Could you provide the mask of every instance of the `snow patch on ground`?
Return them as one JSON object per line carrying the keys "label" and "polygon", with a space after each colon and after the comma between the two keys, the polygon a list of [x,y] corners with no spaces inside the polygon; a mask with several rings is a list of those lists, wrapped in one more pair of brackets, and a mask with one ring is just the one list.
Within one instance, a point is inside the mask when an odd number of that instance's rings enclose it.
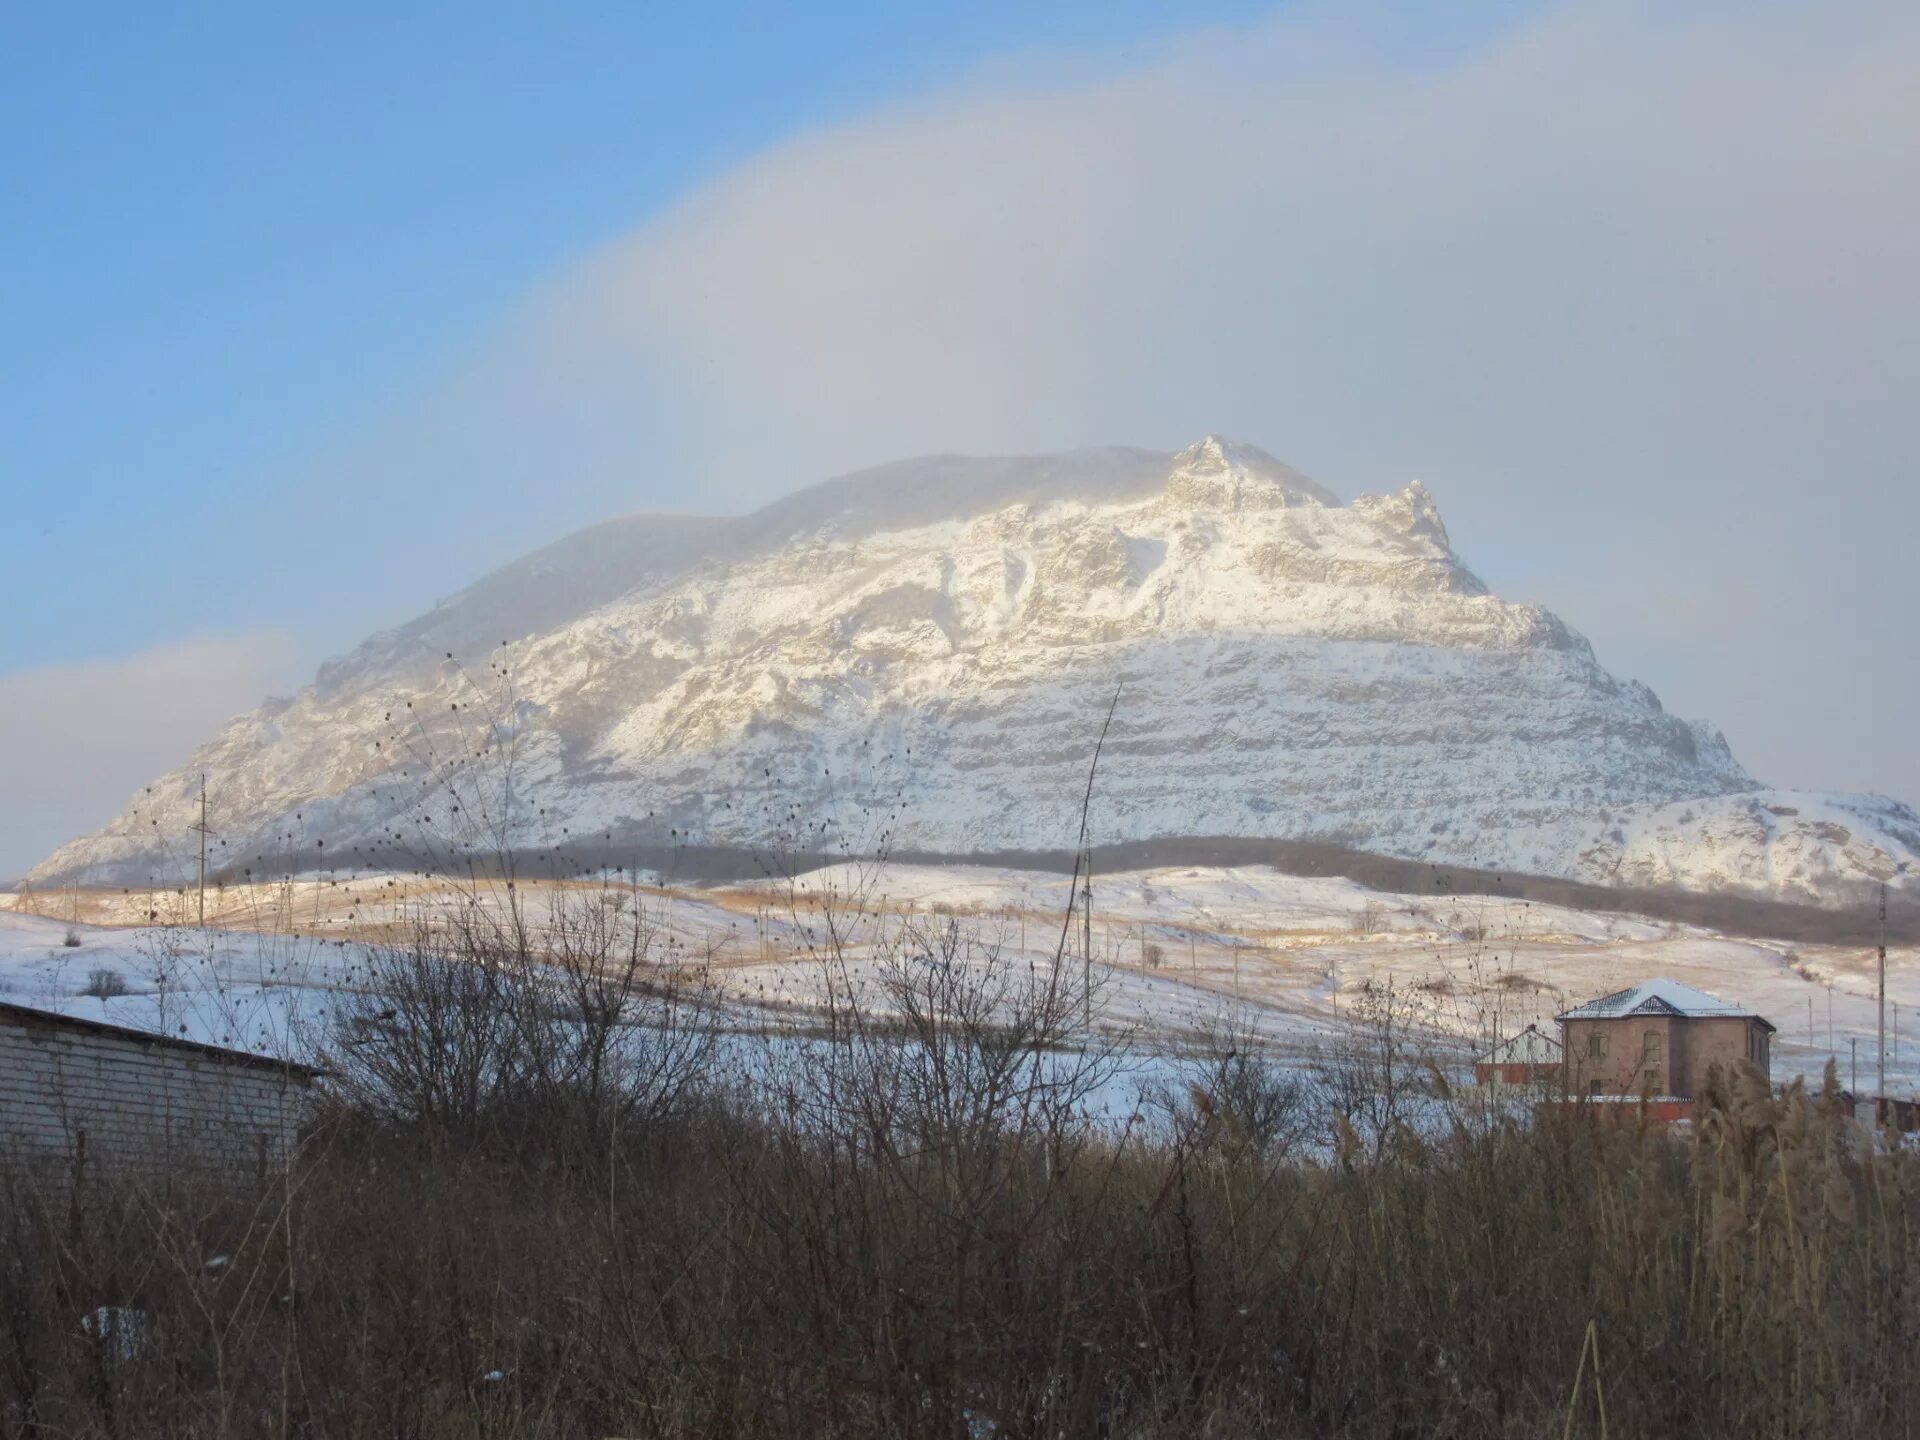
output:
{"label": "snow patch on ground", "polygon": [[[1130,1037],[1143,1053],[1173,1053],[1228,1028],[1304,1058],[1343,1037],[1386,989],[1459,1060],[1532,1022],[1551,1032],[1553,1016],[1575,1005],[1661,975],[1751,1009],[1775,1023],[1774,1079],[1818,1075],[1831,1053],[1849,1083],[1850,1041],[1857,1041],[1862,1088],[1873,1087],[1876,1024],[1874,952],[1865,948],[1734,939],[1692,926],[1487,897],[1378,894],[1345,879],[1288,876],[1262,867],[1170,867],[1095,876],[1092,969],[1100,981],[1099,1026]],[[314,1053],[331,1005],[366,979],[357,943],[437,904],[500,903],[501,893],[436,892],[408,877],[377,875],[273,889],[288,909],[247,908],[229,894],[230,923],[268,923],[269,932],[150,925],[77,926],[0,906],[0,999],[151,1031],[301,1059]],[[662,966],[712,983],[731,1027],[805,1025],[835,986],[854,980],[868,1005],[885,1007],[878,976],[886,956],[952,923],[975,941],[965,963],[983,964],[989,952],[1041,974],[1061,963],[1072,980],[1085,963],[1083,922],[1066,920],[1071,880],[1056,874],[974,866],[843,865],[785,880],[694,889],[605,880],[645,910]],[[1920,1070],[1920,950],[1896,949],[1889,954],[1888,991],[1899,1026],[1890,1090],[1912,1095]],[[592,883],[525,890],[527,913],[594,891]],[[104,999],[85,994],[96,970],[119,976],[128,994]],[[134,918],[139,899],[113,895],[101,903]]]}

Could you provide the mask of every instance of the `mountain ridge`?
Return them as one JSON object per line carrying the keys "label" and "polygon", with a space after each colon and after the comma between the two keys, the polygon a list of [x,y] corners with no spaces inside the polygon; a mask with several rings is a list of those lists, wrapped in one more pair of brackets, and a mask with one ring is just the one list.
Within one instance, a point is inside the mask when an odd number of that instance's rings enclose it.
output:
{"label": "mountain ridge", "polygon": [[[1051,847],[1073,833],[1091,740],[1114,692],[1121,694],[1093,821],[1102,841],[1181,835],[1260,835],[1601,883],[1707,889],[1831,903],[1887,878],[1920,850],[1920,820],[1895,801],[1768,791],[1739,766],[1716,728],[1671,717],[1647,687],[1609,674],[1580,634],[1543,607],[1501,600],[1458,558],[1437,504],[1422,484],[1349,502],[1257,448],[1211,436],[1176,455],[1116,446],[1049,456],[904,460],[822,483],[739,518],[628,516],[588,528],[496,570],[437,607],[328,663],[302,694],[240,717],[95,837],[63,847],[34,872],[36,882],[88,872],[124,885],[162,874],[199,770],[220,775],[226,855],[279,853],[290,839],[366,861],[418,834],[439,789],[470,787],[460,822],[441,804],[437,840],[455,854],[514,824],[546,833],[752,846],[797,823],[831,827],[843,847],[874,839],[942,852]],[[483,770],[510,757],[515,777],[490,800]],[[424,755],[468,756],[451,771]]]}

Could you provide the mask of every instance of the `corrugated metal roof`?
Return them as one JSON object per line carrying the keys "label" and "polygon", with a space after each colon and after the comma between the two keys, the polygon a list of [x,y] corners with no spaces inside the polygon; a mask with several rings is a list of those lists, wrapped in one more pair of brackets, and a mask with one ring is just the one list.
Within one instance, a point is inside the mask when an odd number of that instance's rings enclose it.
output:
{"label": "corrugated metal roof", "polygon": [[1748,1018],[1758,1020],[1772,1031],[1775,1027],[1751,1010],[1668,978],[1658,977],[1579,1006],[1557,1017],[1561,1021],[1576,1019],[1610,1019],[1639,1014],[1646,1015],[1668,1014],[1690,1018]]}

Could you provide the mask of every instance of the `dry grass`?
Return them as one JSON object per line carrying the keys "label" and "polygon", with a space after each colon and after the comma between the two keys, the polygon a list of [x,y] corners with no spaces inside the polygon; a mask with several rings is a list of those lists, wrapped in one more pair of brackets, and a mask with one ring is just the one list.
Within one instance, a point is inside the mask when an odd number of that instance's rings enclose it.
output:
{"label": "dry grass", "polygon": [[724,1436],[1600,1435],[1649,1435],[1803,1436],[1905,1434],[1920,1410],[1920,1156],[1881,1153],[1828,1096],[1775,1098],[1752,1071],[1717,1082],[1695,1140],[1677,1141],[1576,1109],[1524,1126],[1479,1113],[1423,1073],[1391,1011],[1316,1085],[1223,1032],[1191,1062],[1186,1085],[1114,1124],[1088,1118],[1114,1057],[1075,1047],[1086,998],[1055,973],[996,964],[955,924],[912,933],[886,975],[889,1026],[869,1025],[851,993],[828,1011],[826,1038],[729,1048],[610,959],[638,953],[618,924],[575,931],[561,989],[515,963],[511,934],[474,935],[463,971],[432,950],[388,952],[390,987],[349,1066],[335,1100],[287,1171],[259,1184],[177,1173],[97,1179],[81,1191],[9,1168],[0,1201],[0,1436]]}

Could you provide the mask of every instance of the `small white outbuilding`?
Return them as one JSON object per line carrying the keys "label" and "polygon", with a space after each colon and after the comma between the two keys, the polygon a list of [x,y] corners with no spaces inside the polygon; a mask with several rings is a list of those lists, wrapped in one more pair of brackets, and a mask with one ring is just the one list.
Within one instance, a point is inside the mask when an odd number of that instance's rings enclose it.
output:
{"label": "small white outbuilding", "polygon": [[1483,1086],[1538,1091],[1558,1085],[1562,1071],[1562,1046],[1558,1040],[1530,1024],[1524,1030],[1499,1042],[1475,1060],[1475,1082]]}
{"label": "small white outbuilding", "polygon": [[296,1142],[317,1070],[267,1056],[0,1001],[0,1160],[38,1167],[76,1168],[206,1165],[249,1174],[284,1159]]}

